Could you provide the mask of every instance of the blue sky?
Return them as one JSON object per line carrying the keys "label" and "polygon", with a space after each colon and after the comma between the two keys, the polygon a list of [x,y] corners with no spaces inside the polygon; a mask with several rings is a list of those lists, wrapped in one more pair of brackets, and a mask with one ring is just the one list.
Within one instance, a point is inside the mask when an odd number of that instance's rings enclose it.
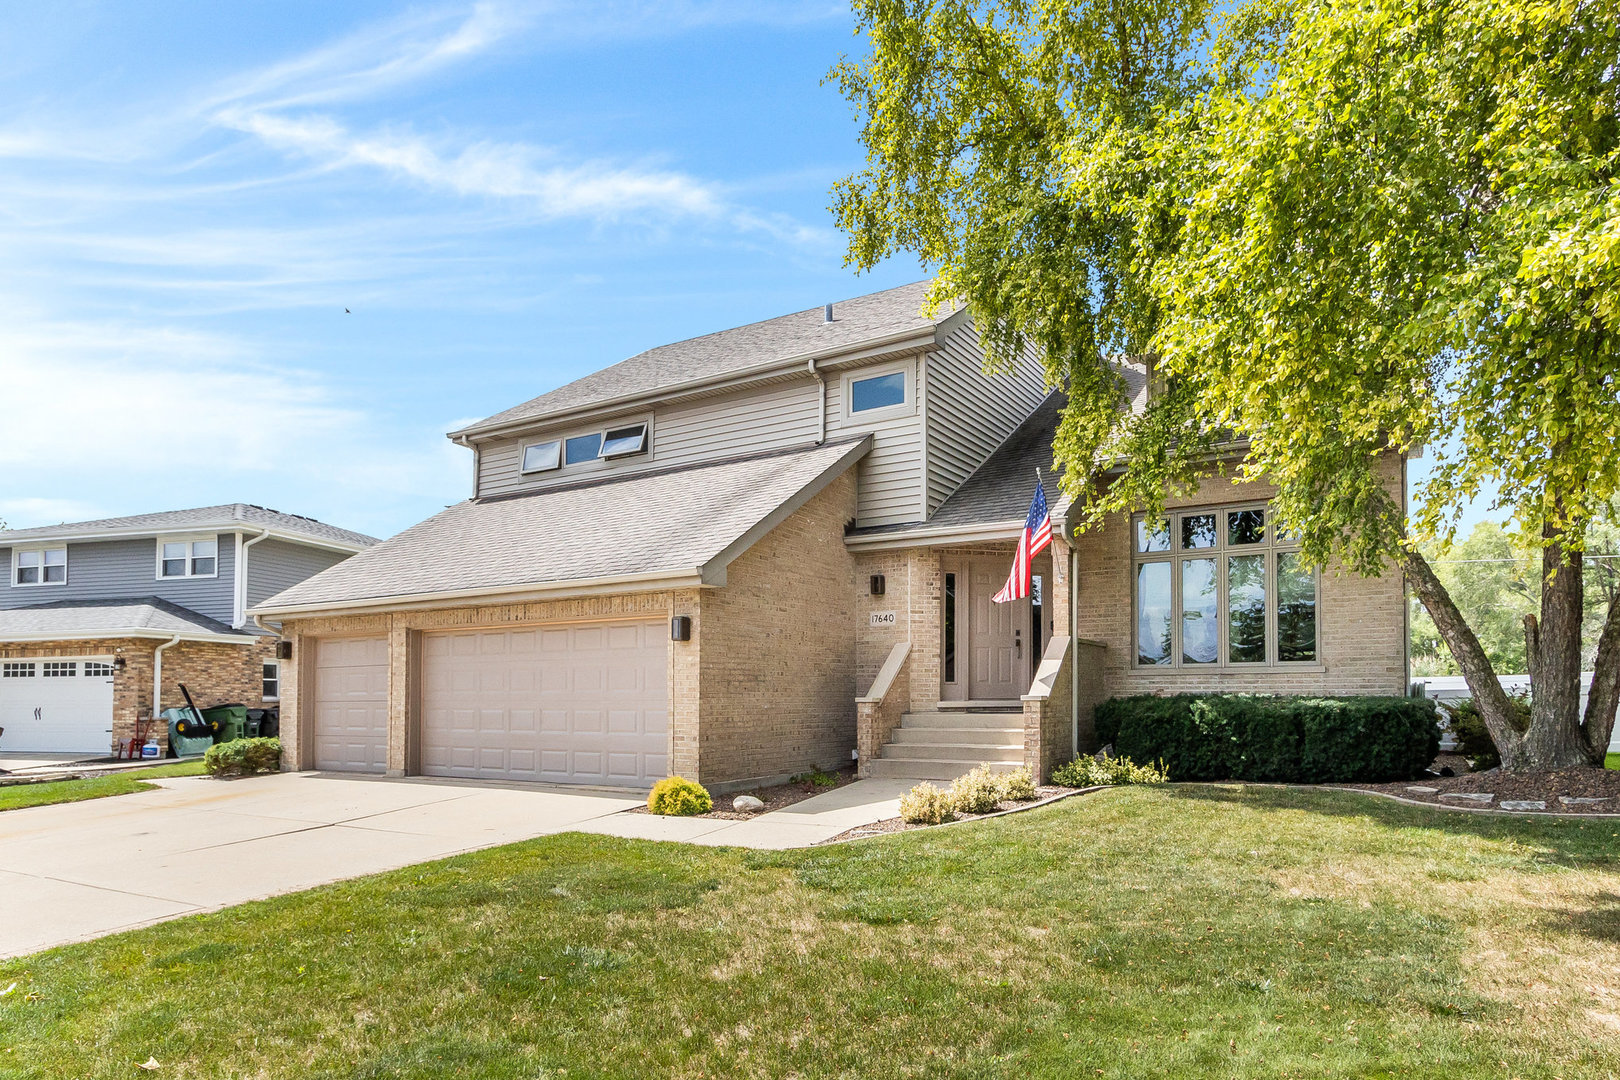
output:
{"label": "blue sky", "polygon": [[0,21],[0,444],[0,517],[14,527],[227,501],[251,501],[387,536],[469,493],[471,457],[442,433],[653,345],[920,278],[918,266],[901,262],[860,279],[842,267],[843,246],[826,210],[831,182],[862,163],[851,110],[823,77],[841,53],[859,51],[847,5],[836,3],[485,3],[442,5],[278,3],[69,3],[10,7]]}

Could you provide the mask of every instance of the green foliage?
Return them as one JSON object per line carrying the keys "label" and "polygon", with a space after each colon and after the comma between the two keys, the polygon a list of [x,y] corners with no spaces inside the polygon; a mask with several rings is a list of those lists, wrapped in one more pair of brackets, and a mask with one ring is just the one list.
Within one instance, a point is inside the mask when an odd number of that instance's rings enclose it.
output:
{"label": "green foliage", "polygon": [[956,804],[952,793],[926,782],[915,786],[902,796],[900,802],[900,817],[908,823],[931,825],[953,820],[956,812]]}
{"label": "green foliage", "polygon": [[688,816],[707,813],[713,809],[713,801],[709,792],[699,783],[677,776],[672,776],[659,781],[653,787],[648,797],[647,804],[649,811],[655,814],[670,816]]}
{"label": "green foliage", "polygon": [[1169,778],[1167,773],[1160,765],[1136,765],[1127,757],[1105,757],[1081,756],[1053,771],[1052,782],[1060,786],[1076,788],[1138,784],[1164,784]]}
{"label": "green foliage", "polygon": [[1032,773],[1027,767],[1021,767],[1011,772],[999,775],[1003,800],[1020,801],[1029,801],[1035,799],[1037,795]]}
{"label": "green foliage", "polygon": [[953,781],[948,792],[955,808],[959,813],[982,814],[994,811],[1004,797],[1004,783],[987,765],[980,765]]}
{"label": "green foliage", "polygon": [[[1136,760],[1161,762],[1168,775],[1179,781],[1230,779],[1314,783],[1355,781],[1372,782],[1412,778],[1420,774],[1433,759],[1440,739],[1432,700],[1373,697],[1317,698],[1247,695],[1140,696],[1114,699],[1106,704],[1107,722],[1117,754]],[[1098,713],[1100,731],[1105,709],[1100,705]]]}
{"label": "green foliage", "polygon": [[278,737],[239,739],[213,745],[204,754],[204,766],[210,774],[218,776],[247,775],[276,771],[280,768],[284,748]]}
{"label": "green foliage", "polygon": [[[1472,698],[1465,698],[1455,701],[1436,702],[1440,710],[1445,715],[1448,727],[1458,740],[1458,752],[1469,759],[1471,768],[1478,772],[1499,766],[1501,762],[1499,751]],[[1515,725],[1521,732],[1529,727],[1530,707],[1528,699],[1522,695],[1509,695],[1516,721]]]}
{"label": "green foliage", "polygon": [[796,775],[790,778],[791,783],[804,784],[816,789],[829,789],[837,786],[838,778],[836,773],[823,770],[819,765],[813,765],[809,772]]}

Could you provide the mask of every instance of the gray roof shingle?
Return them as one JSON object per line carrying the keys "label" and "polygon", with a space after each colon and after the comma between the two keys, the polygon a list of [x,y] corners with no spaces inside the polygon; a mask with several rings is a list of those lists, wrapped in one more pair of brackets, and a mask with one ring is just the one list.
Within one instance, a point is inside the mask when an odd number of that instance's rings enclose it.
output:
{"label": "gray roof shingle", "polygon": [[25,529],[0,531],[0,548],[12,542],[107,532],[149,531],[153,533],[207,529],[230,531],[240,528],[266,527],[312,539],[364,547],[379,543],[377,538],[333,526],[308,517],[280,512],[251,504],[234,503],[192,509],[151,513]]}
{"label": "gray roof shingle", "polygon": [[696,575],[781,508],[811,495],[870,449],[868,437],[556,487],[537,492],[465,501],[263,602],[253,610],[272,616],[286,611],[444,594],[628,578],[638,575]]}
{"label": "gray roof shingle", "polygon": [[168,601],[153,597],[86,601],[63,601],[18,608],[0,610],[0,641],[20,636],[35,638],[47,635],[120,637],[184,634],[226,635],[240,637],[245,644],[254,640],[256,634],[234,630],[228,625]]}
{"label": "gray roof shingle", "polygon": [[922,281],[834,303],[834,322],[827,323],[822,306],[650,349],[462,429],[466,433],[514,421],[535,419],[628,396],[650,393],[816,353],[854,347],[891,334],[930,329],[955,313],[956,307],[942,308],[933,319],[923,317],[921,310],[930,282]]}

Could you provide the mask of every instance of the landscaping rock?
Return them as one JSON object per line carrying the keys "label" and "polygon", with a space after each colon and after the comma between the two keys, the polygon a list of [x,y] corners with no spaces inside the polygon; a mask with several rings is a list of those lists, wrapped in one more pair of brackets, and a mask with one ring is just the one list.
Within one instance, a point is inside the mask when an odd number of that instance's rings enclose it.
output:
{"label": "landscaping rock", "polygon": [[764,810],[766,804],[760,799],[750,795],[739,795],[733,801],[733,810],[738,812],[757,813]]}
{"label": "landscaping rock", "polygon": [[1566,805],[1577,806],[1593,805],[1609,801],[1609,797],[1580,797],[1564,795],[1560,797],[1560,802]]}
{"label": "landscaping rock", "polygon": [[1406,791],[1419,794],[1436,794],[1439,789],[1434,787],[1413,785],[1405,788]]}
{"label": "landscaping rock", "polygon": [[1493,802],[1495,796],[1491,793],[1471,793],[1447,792],[1440,795],[1441,799],[1457,799],[1481,804]]}
{"label": "landscaping rock", "polygon": [[1503,800],[1499,805],[1500,809],[1515,811],[1546,810],[1546,802],[1542,800]]}

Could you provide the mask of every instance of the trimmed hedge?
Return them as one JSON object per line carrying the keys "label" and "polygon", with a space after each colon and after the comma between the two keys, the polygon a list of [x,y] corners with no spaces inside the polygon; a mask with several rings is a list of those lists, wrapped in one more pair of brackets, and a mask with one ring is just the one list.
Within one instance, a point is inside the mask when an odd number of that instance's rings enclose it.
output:
{"label": "trimmed hedge", "polygon": [[1116,754],[1137,761],[1162,761],[1172,780],[1182,781],[1231,779],[1282,782],[1382,782],[1415,778],[1432,762],[1440,744],[1433,700],[1381,697],[1295,697],[1252,695],[1186,694],[1169,696],[1143,695],[1111,699],[1096,707],[1096,730],[1103,743],[1113,743]]}

